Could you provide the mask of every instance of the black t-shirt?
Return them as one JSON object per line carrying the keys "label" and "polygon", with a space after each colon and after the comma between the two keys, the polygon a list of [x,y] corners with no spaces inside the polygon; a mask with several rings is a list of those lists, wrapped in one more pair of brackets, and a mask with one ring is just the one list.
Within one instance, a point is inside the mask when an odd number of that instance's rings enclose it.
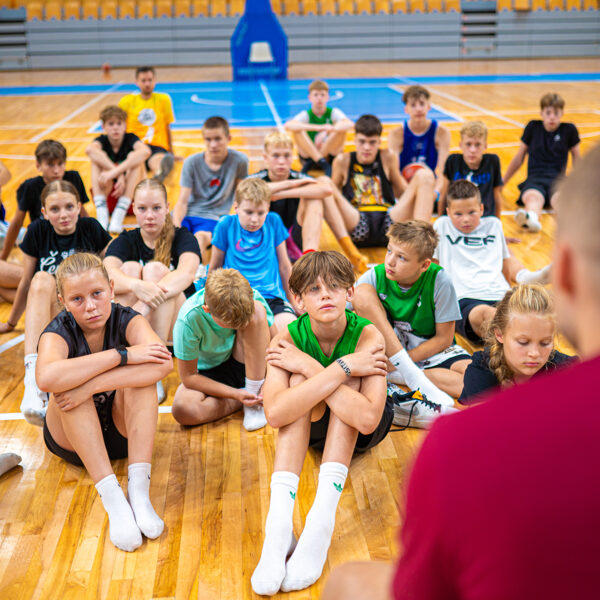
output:
{"label": "black t-shirt", "polygon": [[102,149],[114,163],[119,164],[123,162],[127,157],[128,154],[133,151],[136,143],[141,140],[133,133],[126,133],[119,150],[115,153],[107,135],[103,134],[93,140],[101,143]]}
{"label": "black t-shirt", "polygon": [[470,168],[464,160],[464,156],[460,153],[455,153],[448,156],[444,169],[444,176],[451,182],[461,179],[465,179],[473,183],[478,186],[484,208],[484,216],[495,216],[495,209],[494,188],[503,185],[501,173],[499,157],[495,154],[484,154],[481,161],[479,168],[474,170]]}
{"label": "black t-shirt", "polygon": [[[41,193],[46,184],[42,176],[38,176],[26,180],[20,185],[17,191],[17,202],[19,210],[29,213],[30,220],[33,221],[41,216]],[[73,170],[64,172],[63,180],[73,184],[77,191],[81,202],[84,203],[90,202],[83,182],[78,172]]]}
{"label": "black t-shirt", "polygon": [[60,263],[70,255],[78,251],[86,251],[99,254],[106,246],[111,239],[111,237],[94,218],[87,217],[78,219],[75,232],[69,235],[58,235],[48,220],[38,219],[29,226],[20,247],[24,253],[38,259],[36,271],[45,271],[53,275]]}
{"label": "black t-shirt", "polygon": [[560,123],[557,129],[551,132],[545,130],[542,120],[533,120],[528,123],[523,133],[521,141],[528,146],[528,177],[538,175],[554,178],[564,172],[567,164],[569,150],[580,142],[578,131],[573,123]]}
{"label": "black t-shirt", "polygon": [[[278,214],[281,218],[287,230],[297,224],[297,214],[300,198],[285,198],[270,203],[270,210]],[[287,180],[308,179],[312,179],[311,177],[291,169]],[[250,176],[253,178],[259,178],[267,182],[271,182],[266,168]]]}
{"label": "black t-shirt", "polygon": [[[467,368],[464,377],[464,386],[459,401],[462,404],[470,404],[479,402],[481,400],[478,396],[499,386],[496,376],[489,366],[489,354],[487,350],[474,352],[471,363]],[[556,369],[561,367],[566,366],[576,360],[576,357],[569,356],[554,350],[547,363],[533,376],[538,376],[539,374],[552,372]]]}

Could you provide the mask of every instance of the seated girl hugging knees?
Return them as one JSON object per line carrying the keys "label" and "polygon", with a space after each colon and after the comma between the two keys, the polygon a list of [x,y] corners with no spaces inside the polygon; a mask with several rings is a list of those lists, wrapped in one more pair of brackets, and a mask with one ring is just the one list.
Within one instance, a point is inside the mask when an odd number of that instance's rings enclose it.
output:
{"label": "seated girl hugging knees", "polygon": [[103,254],[111,238],[94,218],[80,217],[80,205],[78,193],[72,184],[64,180],[58,180],[46,185],[41,196],[43,219],[38,219],[31,223],[20,247],[24,255],[23,274],[17,290],[11,312],[6,323],[0,323],[0,333],[14,329],[25,309],[25,364],[24,393],[21,410],[28,422],[42,427],[47,395],[38,388],[35,374],[37,355],[36,349],[40,334],[60,309],[56,299],[56,286],[54,274],[62,261],[77,251],[85,251]]}
{"label": "seated girl hugging knees", "polygon": [[261,428],[266,424],[262,403],[262,389],[266,368],[265,354],[271,337],[270,327],[273,323],[273,315],[267,303],[257,290],[253,290],[247,280],[235,269],[217,269],[208,274],[205,287],[189,298],[180,309],[173,332],[173,342],[181,383],[174,397],[172,415],[182,425],[198,425],[214,421],[231,414],[243,407],[244,413],[243,426],[249,431]]}
{"label": "seated girl hugging knees", "polygon": [[499,387],[505,387],[526,382],[535,375],[550,372],[571,362],[575,359],[554,349],[556,326],[552,298],[546,289],[538,285],[517,285],[509,290],[498,304],[492,320],[489,324],[484,350],[473,353],[473,361],[467,368],[464,378],[464,388],[458,402],[465,404],[479,403],[482,393],[490,392]]}
{"label": "seated girl hugging knees", "polygon": [[[179,310],[185,300],[185,295],[191,295],[196,291],[192,282],[201,260],[198,242],[192,233],[185,228],[174,227],[169,210],[166,190],[163,184],[154,179],[145,179],[136,186],[133,195],[133,208],[139,228],[124,231],[108,246],[104,263],[113,282],[116,300],[125,306],[129,306],[147,318],[156,333],[164,344],[172,339],[172,331]],[[161,383],[158,387],[159,401],[165,400]]]}
{"label": "seated girl hugging knees", "polygon": [[[170,353],[143,317],[131,309],[112,302],[112,285],[99,257],[88,253],[77,253],[64,260],[56,271],[56,282],[59,300],[64,308],[45,328],[39,340],[36,376],[41,388],[51,394],[44,426],[44,442],[52,453],[74,465],[85,467],[94,483],[108,514],[110,538],[113,544],[122,550],[133,551],[142,544],[142,534],[153,540],[162,533],[164,524],[154,511],[149,498],[150,471],[157,417],[156,381],[170,372],[173,366]],[[110,460],[129,457],[127,500],[112,469]]]}
{"label": "seated girl hugging knees", "polygon": [[[383,337],[372,323],[346,310],[346,302],[352,299],[355,276],[350,261],[335,251],[309,253],[298,260],[293,267],[289,285],[304,313],[273,339],[267,353],[267,375],[262,396],[269,425],[279,428],[271,484],[271,497],[261,558],[251,578],[252,588],[257,594],[266,595],[307,588],[320,578],[334,529],[336,511],[353,453],[365,451],[379,443],[387,434],[392,422],[393,409],[386,399],[386,362]],[[309,446],[323,451],[317,493],[295,550],[286,564],[286,558],[294,547],[293,512],[301,470]]]}

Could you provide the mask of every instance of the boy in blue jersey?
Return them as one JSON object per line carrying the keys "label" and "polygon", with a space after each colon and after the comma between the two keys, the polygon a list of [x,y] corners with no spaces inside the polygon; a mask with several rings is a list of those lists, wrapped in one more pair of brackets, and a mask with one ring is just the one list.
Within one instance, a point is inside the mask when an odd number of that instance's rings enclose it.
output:
{"label": "boy in blue jersey", "polygon": [[260,292],[273,312],[275,325],[281,331],[296,318],[293,297],[289,289],[288,282],[291,271],[291,263],[287,253],[286,242],[289,235],[278,213],[270,211],[271,192],[267,182],[257,178],[242,180],[236,189],[234,210],[236,214],[223,217],[218,223],[213,233],[211,258],[209,272],[220,267],[237,269],[247,279],[252,288]]}
{"label": "boy in blue jersey", "polygon": [[415,177],[422,179],[424,185],[433,183],[433,197],[439,199],[443,183],[442,172],[449,152],[450,142],[450,134],[448,129],[438,124],[437,120],[426,117],[431,108],[430,95],[427,89],[419,85],[408,86],[402,97],[405,107],[405,111],[409,116],[408,121],[390,132],[388,145],[390,150],[399,157],[400,170],[404,178],[409,181]]}

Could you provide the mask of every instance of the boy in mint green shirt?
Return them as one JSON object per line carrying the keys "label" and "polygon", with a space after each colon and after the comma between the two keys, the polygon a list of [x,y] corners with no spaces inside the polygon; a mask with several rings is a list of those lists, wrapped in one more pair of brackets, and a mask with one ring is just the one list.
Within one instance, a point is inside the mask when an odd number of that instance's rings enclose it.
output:
{"label": "boy in mint green shirt", "polygon": [[[386,398],[386,361],[382,336],[368,320],[346,310],[346,302],[352,298],[355,278],[351,262],[337,251],[309,252],[295,263],[289,281],[289,287],[298,305],[304,313],[274,338],[267,352],[267,375],[264,388],[265,411],[270,425],[279,428],[271,486],[271,497],[261,558],[251,578],[252,588],[257,594],[266,595],[302,589],[312,585],[321,575],[334,529],[336,509],[346,478],[353,453],[365,451],[379,443],[387,434],[393,417],[393,408]],[[294,549],[293,512],[300,474],[309,445],[323,451],[316,496],[295,549],[286,565],[286,556]]]}
{"label": "boy in mint green shirt", "polygon": [[[454,401],[448,394],[457,397],[461,393],[464,372],[472,357],[454,342],[455,321],[461,317],[456,294],[450,276],[438,265],[431,260],[438,241],[438,235],[431,224],[423,221],[409,221],[393,224],[388,231],[388,246],[384,264],[378,265],[358,279],[356,292],[352,304],[358,314],[371,320],[383,334],[386,344],[386,353],[390,361],[388,380],[402,384],[425,395],[430,402],[416,406],[411,414],[411,426],[422,426],[430,423],[433,411],[439,414],[442,407],[454,407]],[[420,425],[419,416],[425,420]]]}
{"label": "boy in mint green shirt", "polygon": [[175,394],[172,410],[173,417],[183,425],[197,425],[213,421],[228,415],[244,407],[244,427],[249,431],[261,428],[266,424],[262,403],[261,389],[264,381],[266,366],[265,355],[270,339],[270,327],[273,323],[273,314],[263,297],[255,291],[241,274],[233,269],[218,269],[209,274],[204,288],[189,298],[181,307],[173,331],[174,354],[178,359],[178,370],[182,382]]}

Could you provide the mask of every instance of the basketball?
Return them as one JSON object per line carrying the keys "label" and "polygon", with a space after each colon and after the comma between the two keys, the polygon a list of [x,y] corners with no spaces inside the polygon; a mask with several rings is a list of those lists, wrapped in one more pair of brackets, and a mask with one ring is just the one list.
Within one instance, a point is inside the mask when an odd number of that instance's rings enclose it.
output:
{"label": "basketball", "polygon": [[417,171],[418,171],[426,167],[419,163],[411,163],[403,168],[401,173],[404,178],[408,181],[410,181]]}

